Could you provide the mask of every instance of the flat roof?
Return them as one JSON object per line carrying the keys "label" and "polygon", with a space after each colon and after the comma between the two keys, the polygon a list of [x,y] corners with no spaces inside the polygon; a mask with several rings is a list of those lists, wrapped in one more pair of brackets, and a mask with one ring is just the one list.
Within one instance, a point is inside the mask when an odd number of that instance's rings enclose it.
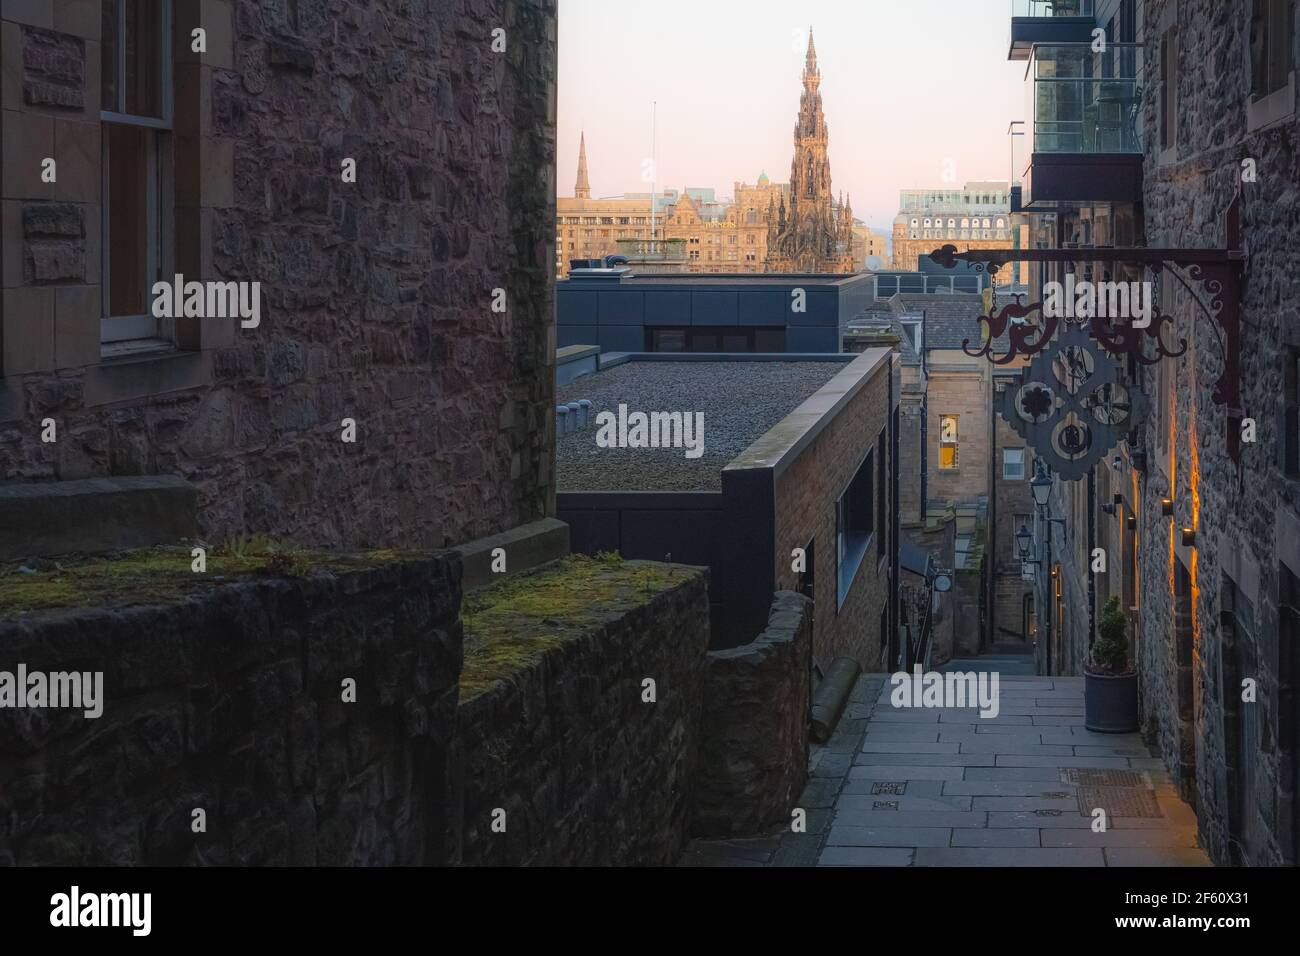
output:
{"label": "flat roof", "polygon": [[[592,403],[592,418],[584,429],[556,437],[557,484],[559,491],[720,491],[723,468],[846,368],[848,356],[835,362],[829,355],[826,361],[645,361],[631,360],[557,388],[557,405],[588,398]],[[601,448],[596,443],[596,414],[607,410],[617,416],[619,404],[627,405],[627,412],[699,412],[704,414],[703,452],[699,458],[687,458],[683,448]]]}

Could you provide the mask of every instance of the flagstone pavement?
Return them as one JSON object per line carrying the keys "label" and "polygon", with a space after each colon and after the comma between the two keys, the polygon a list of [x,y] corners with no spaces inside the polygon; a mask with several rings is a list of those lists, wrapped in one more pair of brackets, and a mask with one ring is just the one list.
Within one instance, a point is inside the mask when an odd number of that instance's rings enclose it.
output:
{"label": "flagstone pavement", "polygon": [[[981,718],[976,709],[896,709],[891,705],[888,675],[863,675],[830,742],[812,753],[810,778],[799,805],[808,812],[806,833],[788,832],[747,840],[695,841],[683,856],[682,866],[1209,866],[1208,858],[1197,845],[1195,813],[1180,800],[1160,760],[1151,755],[1139,734],[1096,734],[1083,727],[1083,678],[1041,677],[1003,673],[1000,678],[1000,710],[995,718]],[[1095,808],[1106,811],[1106,830],[1093,832]],[[969,669],[989,669],[983,658]]]}

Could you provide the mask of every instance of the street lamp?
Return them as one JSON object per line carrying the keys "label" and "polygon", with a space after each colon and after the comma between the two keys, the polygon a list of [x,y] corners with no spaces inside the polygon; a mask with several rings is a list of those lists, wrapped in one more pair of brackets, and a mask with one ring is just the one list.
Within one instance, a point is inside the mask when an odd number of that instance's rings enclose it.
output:
{"label": "street lamp", "polygon": [[1040,460],[1036,465],[1036,475],[1030,482],[1031,490],[1035,503],[1040,510],[1046,509],[1050,495],[1052,483],[1050,478],[1046,474]]}
{"label": "street lamp", "polygon": [[1026,525],[1022,524],[1019,530],[1015,533],[1015,538],[1019,554],[1023,562],[1028,562],[1029,549],[1032,539],[1032,535]]}

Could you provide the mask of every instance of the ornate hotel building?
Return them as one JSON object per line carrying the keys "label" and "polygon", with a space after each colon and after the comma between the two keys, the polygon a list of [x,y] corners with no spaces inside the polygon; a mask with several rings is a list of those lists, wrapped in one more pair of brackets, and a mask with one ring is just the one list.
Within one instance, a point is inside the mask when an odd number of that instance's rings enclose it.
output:
{"label": "ornate hotel building", "polygon": [[961,189],[911,189],[900,191],[900,210],[893,223],[893,267],[912,271],[918,268],[918,260],[942,245],[952,244],[961,252],[971,248],[992,249],[1026,248],[1028,241],[1024,216],[1011,214],[1009,182],[976,181],[966,183]]}

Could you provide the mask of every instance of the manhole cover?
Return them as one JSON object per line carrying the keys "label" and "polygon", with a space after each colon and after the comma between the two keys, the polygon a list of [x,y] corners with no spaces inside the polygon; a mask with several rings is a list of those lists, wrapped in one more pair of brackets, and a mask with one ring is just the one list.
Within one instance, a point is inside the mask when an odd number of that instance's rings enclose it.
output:
{"label": "manhole cover", "polygon": [[1077,795],[1080,812],[1084,814],[1091,814],[1094,809],[1102,808],[1113,818],[1122,817],[1159,818],[1163,816],[1156,799],[1154,791],[1129,787],[1100,787],[1080,786]]}
{"label": "manhole cover", "polygon": [[1146,788],[1148,784],[1143,774],[1130,770],[1116,770],[1085,768],[1067,768],[1062,770],[1063,781],[1080,786]]}
{"label": "manhole cover", "polygon": [[906,781],[899,782],[883,781],[872,782],[871,793],[874,795],[886,794],[887,795],[904,795],[906,788]]}
{"label": "manhole cover", "polygon": [[897,811],[899,808],[899,801],[896,800],[892,801],[873,801],[873,810],[890,810]]}

